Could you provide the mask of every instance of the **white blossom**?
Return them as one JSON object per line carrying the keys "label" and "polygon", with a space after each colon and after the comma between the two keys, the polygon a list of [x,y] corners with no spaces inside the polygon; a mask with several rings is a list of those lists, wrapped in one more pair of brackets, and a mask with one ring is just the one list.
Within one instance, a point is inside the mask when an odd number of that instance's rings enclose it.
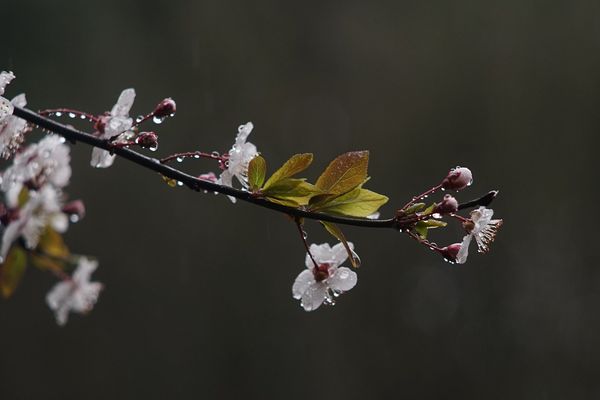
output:
{"label": "white blossom", "polygon": [[62,138],[56,135],[48,135],[37,143],[31,144],[23,151],[15,156],[13,163],[5,172],[2,177],[1,189],[6,193],[7,204],[11,207],[15,207],[17,202],[17,198],[24,184],[28,182],[33,184],[36,187],[40,187],[48,183],[59,189],[65,187],[68,183],[71,175],[70,158],[70,150]]}
{"label": "white blossom", "polygon": [[[308,253],[305,262],[307,269],[302,271],[297,277],[292,287],[293,298],[301,300],[301,306],[307,311],[311,311],[320,307],[323,302],[332,303],[334,297],[353,288],[357,282],[357,274],[353,271],[346,267],[340,267],[344,261],[349,257],[343,244],[339,243],[331,247],[326,243],[320,245],[312,244],[309,250],[318,266],[317,269]],[[351,242],[347,243],[351,249],[355,248]]]}
{"label": "white blossom", "polygon": [[459,251],[456,257],[456,263],[461,264],[465,263],[467,259],[469,245],[474,237],[480,254],[489,251],[489,245],[494,241],[497,231],[504,222],[500,219],[492,219],[494,211],[483,206],[471,212],[471,217],[468,223],[465,224],[468,234],[464,237]]}
{"label": "white blossom", "polygon": [[[132,135],[131,129],[133,125],[133,119],[128,115],[135,99],[136,94],[134,89],[130,88],[122,91],[116,103],[108,115],[104,117],[103,124],[104,130],[100,136],[101,139],[108,139],[117,135],[130,136]],[[92,152],[91,165],[98,168],[105,168],[109,167],[113,164],[115,156],[110,154],[110,152],[99,148],[94,148]]]}
{"label": "white blossom", "polygon": [[68,218],[66,214],[62,212],[62,203],[61,194],[58,189],[50,185],[45,185],[38,191],[29,191],[26,203],[19,209],[17,218],[9,222],[3,233],[0,250],[0,262],[5,259],[12,245],[19,237],[23,237],[26,247],[31,249],[36,247],[39,241],[40,236],[46,226],[49,226],[56,231],[62,233],[66,231],[68,227]]}
{"label": "white blossom", "polygon": [[[233,177],[236,177],[237,179],[244,188],[248,187],[247,175],[249,162],[258,155],[256,146],[250,142],[246,141],[253,129],[252,121],[239,126],[235,142],[228,154],[227,167],[221,174],[217,183],[227,186],[233,187]],[[235,204],[236,198],[229,196],[230,200]]]}
{"label": "white blossom", "polygon": [[28,128],[27,121],[12,115],[15,106],[21,107],[25,107],[27,103],[25,95],[21,94],[17,96],[10,101],[2,96],[6,87],[15,77],[11,72],[2,71],[0,74],[0,156],[4,158],[8,158],[17,151],[24,139],[24,134]]}
{"label": "white blossom", "polygon": [[90,282],[90,277],[98,265],[97,261],[91,260],[81,256],[77,267],[70,279],[57,283],[47,295],[46,300],[48,305],[55,313],[57,323],[62,326],[66,324],[69,312],[86,313],[92,309],[98,298],[99,294],[103,287],[102,283],[96,282]]}

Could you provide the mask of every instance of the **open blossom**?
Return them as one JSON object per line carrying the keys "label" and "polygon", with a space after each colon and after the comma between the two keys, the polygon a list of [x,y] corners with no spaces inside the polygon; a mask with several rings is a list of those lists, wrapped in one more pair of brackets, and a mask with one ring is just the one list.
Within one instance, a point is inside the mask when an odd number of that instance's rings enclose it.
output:
{"label": "open blossom", "polygon": [[[242,186],[246,188],[248,186],[247,175],[249,162],[258,155],[256,146],[250,142],[246,141],[253,129],[253,124],[249,122],[244,125],[239,126],[235,142],[228,154],[227,168],[222,172],[217,183],[232,187],[233,185],[233,177],[235,176]],[[236,199],[230,196],[231,201],[235,203]]]}
{"label": "open blossom", "polygon": [[62,210],[62,203],[61,194],[58,189],[50,185],[44,185],[39,191],[29,191],[26,203],[18,210],[16,218],[8,222],[3,233],[0,250],[0,262],[5,259],[13,243],[20,237],[22,237],[27,248],[35,248],[45,227],[49,226],[57,232],[62,233],[66,231],[68,227],[68,217]]}
{"label": "open blossom", "polygon": [[5,172],[2,177],[1,189],[6,193],[6,197],[9,207],[15,207],[17,202],[17,198],[25,182],[31,186],[38,188],[48,183],[57,188],[63,188],[68,184],[71,174],[69,147],[64,143],[64,139],[56,135],[48,135],[38,142],[30,145],[23,151],[15,156],[13,163]]}
{"label": "open blossom", "polygon": [[468,234],[464,237],[459,250],[456,256],[456,261],[458,264],[462,264],[466,262],[468,255],[468,248],[473,238],[475,239],[479,252],[484,253],[489,251],[489,245],[494,241],[497,231],[504,222],[500,219],[492,219],[494,211],[485,207],[480,207],[477,209],[472,211],[470,220],[464,224]]}
{"label": "open blossom", "polygon": [[[130,130],[133,125],[133,119],[129,117],[129,112],[135,99],[136,94],[134,89],[130,88],[122,91],[116,103],[108,115],[102,116],[98,126],[101,139],[107,139],[119,135],[127,136],[128,135],[133,136]],[[114,161],[115,155],[111,155],[108,151],[102,149],[94,148],[92,152],[91,165],[98,168],[106,168],[111,166]]]}
{"label": "open blossom", "polygon": [[27,103],[25,95],[21,94],[17,96],[10,101],[1,96],[4,94],[5,87],[16,77],[10,72],[1,71],[0,74],[0,156],[6,159],[17,151],[24,139],[24,133],[26,133],[28,126],[26,121],[12,115],[14,106],[25,107]]}
{"label": "open blossom", "polygon": [[[348,268],[339,266],[349,257],[343,244],[339,243],[331,247],[326,243],[320,245],[312,244],[309,249],[317,265],[315,266],[309,254],[307,254],[305,262],[307,269],[301,272],[295,280],[292,288],[293,298],[301,300],[301,306],[307,311],[311,311],[320,307],[323,302],[331,303],[334,297],[353,288],[357,282],[357,274]],[[352,243],[347,243],[352,250],[354,247]]]}
{"label": "open blossom", "polygon": [[66,324],[69,312],[87,313],[92,309],[98,298],[99,294],[103,287],[102,283],[96,282],[90,282],[90,277],[98,265],[97,261],[90,260],[82,256],[79,260],[77,268],[70,279],[57,283],[49,293],[46,298],[47,304],[55,313],[57,323],[62,326]]}

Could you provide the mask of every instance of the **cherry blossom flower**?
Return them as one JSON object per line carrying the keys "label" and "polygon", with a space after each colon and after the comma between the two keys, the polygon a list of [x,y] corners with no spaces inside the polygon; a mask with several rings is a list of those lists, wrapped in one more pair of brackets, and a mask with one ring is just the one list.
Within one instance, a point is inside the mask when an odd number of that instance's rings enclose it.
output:
{"label": "cherry blossom flower", "polygon": [[[253,129],[252,121],[239,126],[235,142],[228,154],[227,167],[221,174],[217,183],[227,186],[233,187],[233,177],[236,177],[237,179],[244,188],[248,187],[247,177],[248,165],[251,160],[258,155],[256,146],[250,142],[246,141]],[[229,196],[230,200],[235,204],[236,198]]]}
{"label": "cherry blossom flower", "polygon": [[23,151],[15,156],[13,163],[4,173],[2,177],[1,189],[6,193],[7,202],[10,208],[17,206],[17,198],[24,184],[26,183],[36,188],[39,188],[48,183],[59,189],[64,187],[68,184],[71,174],[69,147],[64,143],[64,139],[56,135],[48,135],[38,142],[30,145]]}
{"label": "cherry blossom flower", "polygon": [[79,260],[78,265],[71,278],[57,283],[47,295],[46,300],[48,305],[55,313],[57,323],[61,326],[65,325],[68,319],[69,312],[86,313],[92,309],[98,298],[99,294],[103,287],[102,283],[96,282],[90,282],[90,277],[98,265],[97,261],[90,260],[82,256]]}
{"label": "cherry blossom flower", "polygon": [[[136,94],[134,89],[130,88],[122,91],[116,103],[109,114],[102,116],[97,126],[99,130],[101,139],[108,139],[120,135],[125,139],[133,138],[133,134],[130,130],[133,125],[133,119],[129,117],[129,112],[135,99]],[[109,167],[113,164],[115,156],[110,154],[110,152],[99,148],[94,148],[92,152],[91,165],[98,168],[105,168]]]}
{"label": "cherry blossom flower", "polygon": [[483,206],[471,212],[471,218],[463,224],[468,233],[463,239],[460,248],[456,257],[456,263],[461,264],[465,263],[467,259],[469,246],[473,238],[475,238],[479,252],[484,253],[489,251],[489,245],[494,241],[497,231],[501,226],[504,220],[500,219],[492,219],[494,211]]}
{"label": "cherry blossom flower", "polygon": [[[349,257],[343,244],[339,243],[330,248],[328,242],[320,245],[312,244],[309,249],[317,265],[317,269],[308,253],[305,262],[307,269],[301,272],[297,277],[292,287],[293,298],[301,300],[301,306],[307,311],[317,310],[324,302],[331,304],[333,303],[333,298],[353,288],[357,282],[357,274],[348,268],[339,266]],[[351,249],[355,248],[351,242],[347,243]]]}
{"label": "cherry blossom flower", "polygon": [[0,74],[0,156],[7,159],[17,151],[24,139],[24,134],[29,129],[26,121],[12,115],[15,106],[21,107],[25,107],[27,103],[25,95],[21,94],[17,96],[10,101],[1,96],[3,95],[6,87],[15,77],[11,72],[2,71]]}
{"label": "cherry blossom flower", "polygon": [[38,191],[29,191],[26,203],[18,210],[16,218],[8,223],[3,233],[0,250],[0,262],[5,259],[12,245],[19,237],[23,237],[24,241],[26,247],[31,249],[37,246],[40,236],[46,226],[49,226],[57,232],[62,233],[66,231],[68,227],[68,216],[62,210],[62,200],[59,190],[50,185],[45,185]]}

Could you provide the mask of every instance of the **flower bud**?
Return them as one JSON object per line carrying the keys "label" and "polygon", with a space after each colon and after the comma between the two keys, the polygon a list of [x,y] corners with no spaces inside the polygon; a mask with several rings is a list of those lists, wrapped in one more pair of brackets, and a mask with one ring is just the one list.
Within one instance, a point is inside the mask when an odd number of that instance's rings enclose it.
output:
{"label": "flower bud", "polygon": [[160,102],[156,107],[153,113],[155,117],[162,118],[170,116],[176,112],[176,104],[174,100],[170,98],[166,98]]}
{"label": "flower bud", "polygon": [[144,148],[156,149],[158,146],[158,136],[156,133],[152,132],[142,132],[135,138],[135,143]]}
{"label": "flower bud", "polygon": [[82,219],[85,215],[86,210],[83,201],[79,200],[75,200],[66,204],[62,209],[63,212],[69,215],[69,219],[73,222],[76,222]]}
{"label": "flower bud", "polygon": [[450,262],[454,263],[457,261],[457,257],[459,252],[461,248],[461,243],[455,243],[448,246],[444,247],[439,250],[440,254],[444,257],[444,259]]}
{"label": "flower bud", "polygon": [[108,121],[110,117],[107,115],[103,115],[99,117],[94,125],[94,129],[98,132],[102,134],[105,132],[105,128]]}
{"label": "flower bud", "polygon": [[443,198],[443,200],[435,206],[434,213],[444,214],[448,214],[455,213],[458,209],[458,202],[455,197],[451,196],[450,194],[446,194]]}
{"label": "flower bud", "polygon": [[448,174],[442,182],[442,188],[445,189],[458,191],[463,189],[470,185],[473,180],[471,171],[467,168],[463,167],[457,167],[450,170]]}

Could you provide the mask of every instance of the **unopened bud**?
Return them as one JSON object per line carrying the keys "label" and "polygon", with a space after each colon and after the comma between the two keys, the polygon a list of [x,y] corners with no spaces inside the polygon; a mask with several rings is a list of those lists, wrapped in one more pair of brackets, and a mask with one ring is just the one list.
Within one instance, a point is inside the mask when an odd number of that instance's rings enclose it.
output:
{"label": "unopened bud", "polygon": [[440,254],[448,261],[453,263],[457,262],[457,257],[459,252],[461,248],[461,243],[455,243],[448,246],[444,247],[439,250]]}
{"label": "unopened bud", "polygon": [[103,115],[99,117],[94,125],[94,129],[98,132],[100,133],[104,133],[106,125],[109,119],[109,116],[107,115]]}
{"label": "unopened bud", "polygon": [[85,215],[86,210],[83,201],[79,200],[75,200],[66,204],[62,209],[65,214],[69,215],[69,217],[72,222],[76,222],[82,219]]}
{"label": "unopened bud", "polygon": [[467,168],[463,167],[457,167],[452,169],[451,169],[446,177],[442,182],[442,188],[445,189],[458,191],[463,189],[470,185],[473,180],[471,171]]}
{"label": "unopened bud", "polygon": [[176,104],[174,100],[170,98],[166,98],[160,102],[156,107],[153,113],[155,117],[162,118],[166,117],[171,116],[176,112]]}
{"label": "unopened bud", "polygon": [[434,213],[444,214],[448,214],[455,213],[458,209],[458,202],[455,197],[451,196],[450,194],[446,194],[443,198],[443,200],[435,206]]}
{"label": "unopened bud", "polygon": [[135,138],[135,143],[144,148],[156,149],[158,146],[158,136],[156,133],[152,132],[142,132]]}

